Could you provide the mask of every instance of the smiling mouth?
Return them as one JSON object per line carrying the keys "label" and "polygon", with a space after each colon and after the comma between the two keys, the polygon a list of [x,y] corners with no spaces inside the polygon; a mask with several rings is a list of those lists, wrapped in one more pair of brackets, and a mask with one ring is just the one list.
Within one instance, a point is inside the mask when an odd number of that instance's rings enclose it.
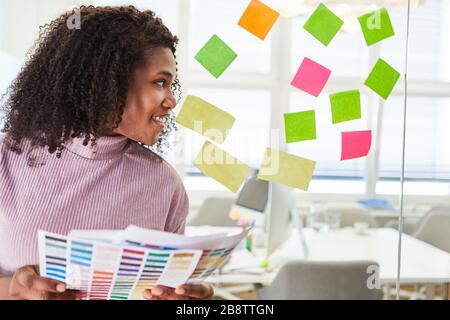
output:
{"label": "smiling mouth", "polygon": [[165,127],[168,115],[164,115],[162,116],[152,116],[151,118],[153,122],[157,124],[157,125],[161,127]]}

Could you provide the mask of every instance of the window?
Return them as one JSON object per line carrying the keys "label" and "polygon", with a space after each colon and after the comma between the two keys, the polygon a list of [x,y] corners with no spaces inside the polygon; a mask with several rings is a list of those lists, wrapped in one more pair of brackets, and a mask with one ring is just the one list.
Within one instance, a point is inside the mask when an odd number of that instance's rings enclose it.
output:
{"label": "window", "polygon": [[189,3],[189,37],[188,41],[189,51],[189,68],[196,71],[204,71],[203,67],[193,58],[199,50],[213,34],[216,34],[230,46],[239,55],[236,59],[230,66],[224,76],[231,73],[238,72],[245,72],[268,73],[270,70],[271,48],[271,37],[270,33],[264,42],[251,35],[236,24],[249,2],[246,1],[199,0],[191,0]]}

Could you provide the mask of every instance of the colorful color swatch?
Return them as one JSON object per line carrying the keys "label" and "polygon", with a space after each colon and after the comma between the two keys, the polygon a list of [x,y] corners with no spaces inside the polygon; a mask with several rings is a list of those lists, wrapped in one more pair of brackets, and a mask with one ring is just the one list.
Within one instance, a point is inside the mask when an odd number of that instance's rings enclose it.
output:
{"label": "colorful color swatch", "polygon": [[256,0],[251,0],[239,21],[238,25],[245,29],[249,32],[257,37],[263,41],[279,17],[279,13],[266,5],[260,1]]}
{"label": "colorful color swatch", "polygon": [[209,72],[217,79],[229,66],[235,59],[237,55],[224,41],[214,34],[207,42],[199,51],[195,56],[195,59]]}
{"label": "colorful color swatch", "polygon": [[390,95],[394,88],[400,77],[400,73],[392,67],[385,61],[379,58],[378,60],[368,77],[364,83],[368,87],[378,94],[381,97],[386,100]]}
{"label": "colorful color swatch", "polygon": [[392,24],[387,9],[381,8],[379,10],[362,15],[358,19],[366,42],[368,46],[370,46],[387,38],[394,36],[394,32]]}
{"label": "colorful color swatch", "polygon": [[67,266],[67,239],[60,235],[43,232],[38,232],[39,252],[45,252],[45,255],[40,256],[41,275],[49,278],[65,282],[66,278]]}
{"label": "colorful color swatch", "polygon": [[330,99],[332,115],[332,123],[334,124],[338,123],[357,119],[361,119],[361,111],[360,94],[359,90],[350,90],[352,91],[347,91],[336,93],[330,95]]}
{"label": "colorful color swatch", "polygon": [[365,130],[367,131],[362,131],[342,132],[342,143],[341,160],[346,160],[358,158],[367,156],[370,150],[372,138],[372,130]]}
{"label": "colorful color swatch", "polygon": [[234,123],[235,119],[232,115],[226,112],[206,101],[198,97],[192,95],[188,95],[176,119],[177,122],[185,127],[190,129],[218,143],[223,143],[225,140],[229,130],[231,129]]}
{"label": "colorful color swatch", "polygon": [[258,178],[263,180],[270,181],[291,187],[307,191],[312,178],[316,163],[315,161],[293,155],[285,152],[267,148],[264,157],[260,170],[258,174]]}
{"label": "colorful color swatch", "polygon": [[291,80],[291,85],[301,90],[310,94],[315,97],[319,96],[327,82],[332,71],[308,58],[304,58],[299,68],[292,81]]}
{"label": "colorful color swatch", "polygon": [[237,192],[247,176],[250,172],[251,168],[234,157],[225,151],[219,148],[213,144],[207,141],[203,146],[193,163],[201,172],[219,182],[233,192]]}
{"label": "colorful color swatch", "polygon": [[344,23],[341,19],[330,10],[321,2],[319,5],[311,16],[307,21],[303,27],[307,31],[319,41],[326,46],[328,45],[337,33],[341,28]]}
{"label": "colorful color swatch", "polygon": [[316,139],[316,129],[315,110],[310,110],[301,112],[289,113],[284,114],[285,132],[286,139],[286,143],[298,142],[299,141],[312,140]]}

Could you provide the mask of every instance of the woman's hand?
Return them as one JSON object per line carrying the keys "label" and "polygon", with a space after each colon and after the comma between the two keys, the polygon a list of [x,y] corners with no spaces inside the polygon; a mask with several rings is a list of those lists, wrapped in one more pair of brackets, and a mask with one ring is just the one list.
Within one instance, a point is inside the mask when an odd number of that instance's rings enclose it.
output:
{"label": "woman's hand", "polygon": [[46,278],[40,276],[38,266],[28,265],[17,270],[10,281],[9,292],[11,299],[26,300],[68,300],[81,299],[81,292],[74,290],[66,290],[66,286],[64,283],[54,280]]}
{"label": "woman's hand", "polygon": [[202,284],[196,285],[183,284],[174,289],[169,287],[157,285],[150,289],[146,289],[144,292],[144,298],[150,300],[202,300],[211,299],[214,293],[212,286],[208,282],[203,282]]}

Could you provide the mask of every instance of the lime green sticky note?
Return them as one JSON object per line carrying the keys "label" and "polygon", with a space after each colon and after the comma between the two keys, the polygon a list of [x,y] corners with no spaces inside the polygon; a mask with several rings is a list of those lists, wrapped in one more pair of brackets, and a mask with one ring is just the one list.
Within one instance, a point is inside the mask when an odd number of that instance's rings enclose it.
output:
{"label": "lime green sticky note", "polygon": [[207,42],[198,52],[195,56],[195,59],[204,67],[217,79],[228,67],[235,59],[237,55],[224,41],[214,34]]}
{"label": "lime green sticky note", "polygon": [[336,15],[330,10],[321,2],[319,5],[307,21],[303,27],[307,31],[319,41],[326,46],[328,45],[340,29],[344,22]]}
{"label": "lime green sticky note", "polygon": [[394,35],[393,27],[387,9],[383,8],[363,15],[358,18],[365,40],[368,46],[370,46],[385,39]]}
{"label": "lime green sticky note", "polygon": [[264,157],[260,170],[257,177],[262,180],[270,181],[291,187],[307,191],[312,178],[316,163],[315,161],[296,156],[282,151],[267,148]]}
{"label": "lime green sticky note", "polygon": [[385,61],[379,58],[378,60],[368,77],[364,83],[364,84],[375,92],[384,99],[386,100],[389,96],[400,77],[400,73],[398,72]]}
{"label": "lime green sticky note", "polygon": [[361,113],[360,94],[359,90],[350,90],[352,91],[347,91],[336,93],[330,95],[330,99],[332,115],[332,123],[334,124],[346,121],[353,120],[361,118]]}
{"label": "lime green sticky note", "polygon": [[309,111],[290,113],[284,114],[285,130],[286,139],[286,143],[290,143],[299,141],[312,140],[316,139],[316,131],[315,110],[309,110]]}
{"label": "lime green sticky note", "polygon": [[178,123],[218,143],[222,143],[224,142],[229,131],[233,126],[235,119],[231,114],[196,96],[192,95],[188,95],[176,119],[177,123]]}
{"label": "lime green sticky note", "polygon": [[244,181],[252,169],[225,151],[219,148],[210,142],[206,141],[193,163],[201,172],[219,182],[233,192],[237,192]]}

